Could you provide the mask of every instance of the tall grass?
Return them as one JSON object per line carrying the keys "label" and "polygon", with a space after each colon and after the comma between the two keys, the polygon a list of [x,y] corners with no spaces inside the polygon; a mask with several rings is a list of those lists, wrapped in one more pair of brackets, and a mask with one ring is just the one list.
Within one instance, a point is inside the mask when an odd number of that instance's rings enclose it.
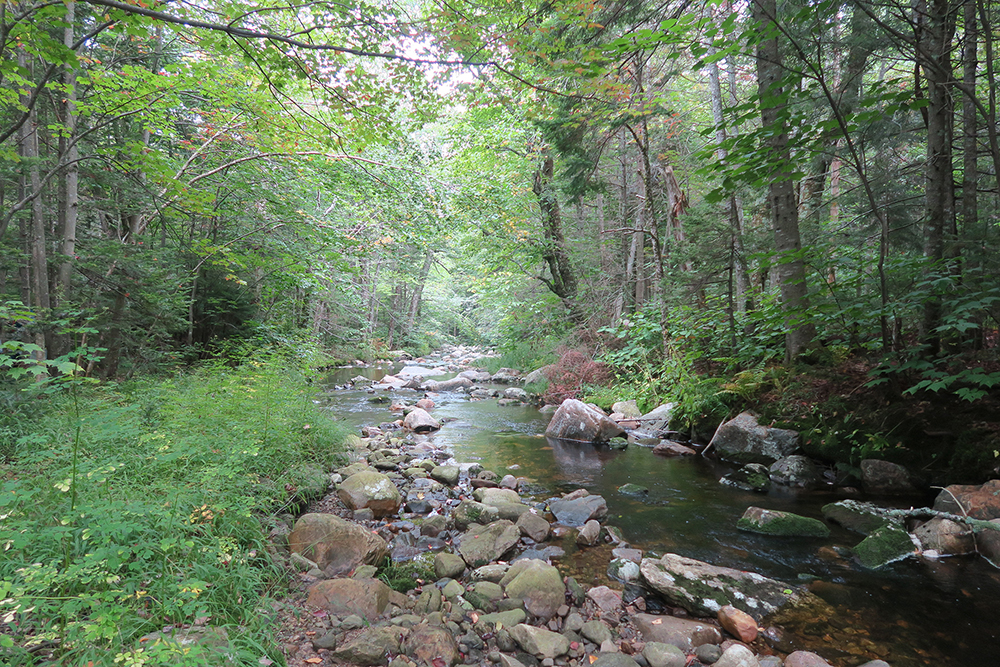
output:
{"label": "tall grass", "polygon": [[[266,631],[270,620],[266,599],[277,592],[282,576],[269,556],[266,534],[270,516],[295,502],[304,469],[321,476],[335,463],[346,433],[314,405],[307,379],[287,358],[249,358],[235,368],[219,362],[173,379],[82,389],[79,395],[80,439],[75,508],[71,510],[72,448],[77,416],[69,398],[52,397],[47,414],[32,423],[32,432],[21,440],[15,456],[0,468],[0,663],[15,666],[36,664],[41,655],[64,665],[169,665],[256,664],[264,657],[279,663],[284,659]],[[190,648],[140,641],[144,635],[165,628],[213,627],[219,646]]]}

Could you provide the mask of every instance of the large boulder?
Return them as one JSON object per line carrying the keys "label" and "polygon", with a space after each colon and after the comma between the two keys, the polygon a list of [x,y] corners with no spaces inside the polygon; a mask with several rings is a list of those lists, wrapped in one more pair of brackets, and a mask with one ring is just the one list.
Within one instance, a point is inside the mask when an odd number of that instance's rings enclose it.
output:
{"label": "large boulder", "polygon": [[826,519],[838,524],[847,529],[863,535],[867,535],[887,524],[895,522],[885,515],[884,511],[872,504],[849,499],[835,502],[823,506],[822,511]]}
{"label": "large boulder", "polygon": [[590,519],[601,520],[607,516],[608,511],[607,504],[604,498],[598,495],[587,495],[581,497],[566,499],[557,499],[549,501],[549,509],[560,523],[575,527],[582,526]]}
{"label": "large boulder", "polygon": [[916,553],[916,547],[910,535],[902,528],[894,524],[887,523],[871,533],[853,549],[862,565],[874,569],[906,558]]}
{"label": "large boulder", "polygon": [[568,399],[561,404],[552,418],[545,432],[545,436],[560,439],[587,442],[607,442],[612,438],[626,433],[618,424],[606,416],[601,411],[578,400]]}
{"label": "large boulder", "polygon": [[347,578],[322,580],[310,587],[307,601],[309,605],[323,609],[334,615],[342,617],[355,614],[371,621],[377,620],[387,606],[391,590],[386,584],[379,580],[366,578],[355,579]]}
{"label": "large boulder", "polygon": [[940,517],[935,517],[915,529],[914,534],[920,542],[924,550],[933,550],[942,555],[962,555],[976,552],[976,543],[972,530],[969,526]]}
{"label": "large boulder", "polygon": [[693,456],[697,453],[694,449],[676,441],[668,440],[663,440],[655,445],[652,450],[653,454],[666,457]]}
{"label": "large boulder", "polygon": [[363,471],[354,474],[343,481],[338,489],[338,495],[348,508],[354,510],[366,508],[370,509],[376,518],[395,514],[398,510],[402,501],[402,496],[393,482],[386,475],[373,471]]}
{"label": "large boulder", "polygon": [[387,665],[389,661],[389,655],[399,653],[402,647],[402,639],[408,633],[406,629],[396,626],[376,626],[364,630],[358,635],[331,653],[333,661],[339,663],[344,663],[366,667],[377,665]]}
{"label": "large boulder", "polygon": [[475,568],[492,562],[499,559],[517,544],[520,538],[520,531],[511,521],[499,520],[487,526],[475,527],[463,534],[457,551],[471,568]]}
{"label": "large boulder", "polygon": [[685,652],[690,653],[698,646],[705,644],[720,644],[722,640],[722,634],[716,626],[707,623],[670,616],[663,616],[640,613],[632,616],[636,626],[645,641],[650,642],[656,642],[673,645]]}
{"label": "large boulder", "polygon": [[772,428],[758,424],[756,416],[745,411],[719,427],[713,439],[715,450],[724,458],[742,463],[762,463],[768,465],[795,452],[799,445],[799,433],[793,430]]}
{"label": "large boulder", "polygon": [[419,408],[413,408],[406,416],[403,423],[404,428],[419,433],[427,433],[441,429],[441,424],[430,415],[426,410]]}
{"label": "large boulder", "polygon": [[974,519],[991,520],[1000,517],[1000,479],[993,479],[981,485],[951,485],[942,490],[934,501],[933,509],[959,515],[966,514]]}
{"label": "large boulder", "polygon": [[723,485],[730,486],[744,491],[765,492],[770,488],[771,483],[768,469],[764,465],[756,463],[749,463],[736,470],[725,475],[719,480]]}
{"label": "large boulder", "polygon": [[669,431],[672,414],[676,407],[676,403],[665,403],[638,418],[643,429],[655,435],[663,434]]}
{"label": "large boulder", "polygon": [[824,523],[816,519],[801,516],[794,513],[767,509],[756,507],[749,507],[737,523],[737,528],[745,531],[777,536],[798,537],[819,537],[824,538],[829,536],[830,530]]}
{"label": "large boulder", "polygon": [[349,573],[361,564],[380,565],[389,554],[388,545],[382,538],[359,525],[342,519],[332,514],[313,514],[304,515],[298,519],[288,539],[290,551],[299,554],[312,561],[329,576],[333,577]]}
{"label": "large boulder", "polygon": [[617,413],[628,419],[636,419],[641,416],[641,412],[639,409],[635,400],[631,399],[632,400],[620,401],[614,403],[611,408],[612,413]]}
{"label": "large boulder", "polygon": [[909,495],[919,492],[918,486],[911,474],[904,466],[887,461],[875,459],[865,459],[860,464],[864,489],[869,493],[883,495]]}
{"label": "large boulder", "polygon": [[449,380],[441,381],[429,381],[424,383],[421,388],[427,391],[433,392],[452,391],[463,388],[471,388],[474,384],[472,380],[466,377],[459,376]]}
{"label": "large boulder", "polygon": [[757,574],[713,565],[674,554],[666,554],[660,559],[644,558],[640,565],[641,575],[649,587],[662,595],[671,603],[680,606],[697,615],[714,616],[724,605],[731,605],[751,615],[757,620],[790,604],[797,604],[812,598],[811,594],[795,591],[786,584]]}
{"label": "large boulder", "polygon": [[770,466],[769,471],[770,481],[785,486],[806,488],[812,486],[819,481],[819,472],[816,467],[808,457],[801,455],[791,455],[778,460]]}
{"label": "large boulder", "polygon": [[526,610],[535,616],[547,620],[554,616],[559,607],[564,604],[566,591],[562,576],[556,568],[540,560],[534,559],[527,559],[514,562],[500,583],[504,587],[508,597],[522,599]]}

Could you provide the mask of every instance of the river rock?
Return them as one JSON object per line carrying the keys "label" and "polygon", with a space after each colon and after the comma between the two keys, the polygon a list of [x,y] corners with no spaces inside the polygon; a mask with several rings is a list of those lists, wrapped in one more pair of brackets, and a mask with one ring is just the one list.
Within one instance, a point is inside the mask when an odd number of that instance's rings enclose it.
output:
{"label": "river rock", "polygon": [[795,651],[786,657],[784,663],[784,667],[832,667],[828,662],[818,655],[814,653],[806,651]]}
{"label": "river rock", "polygon": [[642,497],[649,495],[649,489],[634,483],[627,483],[618,487],[617,491],[622,494],[631,496]]}
{"label": "river rock", "polygon": [[622,594],[604,585],[590,588],[586,594],[587,599],[591,600],[601,612],[617,612],[621,610],[622,606]]}
{"label": "river rock", "polygon": [[559,522],[565,525],[575,527],[582,526],[590,519],[601,520],[607,516],[607,503],[603,497],[596,495],[586,495],[581,497],[557,499],[549,501],[550,510]]}
{"label": "river rock", "polygon": [[550,364],[537,369],[527,374],[523,378],[525,385],[531,385],[547,381],[550,370],[555,370],[555,364]]}
{"label": "river rock", "polygon": [[577,544],[584,546],[593,546],[599,543],[600,533],[601,527],[599,522],[595,520],[588,520],[579,531],[576,540]]}
{"label": "river rock", "polygon": [[399,389],[404,388],[409,380],[408,378],[404,379],[393,375],[384,375],[374,386],[378,390]]}
{"label": "river rock", "polygon": [[647,584],[673,604],[683,607],[692,613],[704,616],[714,616],[722,606],[729,604],[742,610],[758,621],[766,615],[790,604],[797,604],[814,596],[797,592],[784,583],[753,573],[713,565],[674,554],[666,554],[660,559],[643,558],[639,570]]}
{"label": "river rock", "polygon": [[770,466],[769,475],[772,482],[779,485],[805,488],[815,485],[819,480],[819,472],[815,465],[808,457],[801,455],[792,455],[781,458]]}
{"label": "river rock", "polygon": [[639,663],[631,657],[619,652],[605,652],[604,647],[602,645],[601,652],[593,663],[591,663],[591,667],[639,667]]}
{"label": "river rock", "polygon": [[354,510],[366,508],[371,510],[376,517],[382,517],[395,514],[398,510],[402,501],[402,496],[393,482],[385,475],[373,471],[367,472],[362,471],[354,474],[344,480],[338,489],[338,495],[348,508]]}
{"label": "river rock", "polygon": [[434,571],[438,579],[442,579],[449,578],[454,579],[460,577],[465,570],[466,564],[463,558],[457,555],[445,552],[440,552],[434,556]]}
{"label": "river rock", "polygon": [[742,463],[761,463],[770,464],[793,453],[799,447],[799,435],[797,431],[768,427],[758,424],[756,416],[748,412],[744,412],[719,427],[713,439],[714,447],[722,458]]}
{"label": "river rock", "polygon": [[748,614],[730,605],[725,605],[719,611],[717,617],[721,626],[741,641],[745,643],[751,643],[757,638],[758,632],[757,622]]}
{"label": "river rock", "polygon": [[516,521],[516,525],[524,536],[528,537],[536,542],[543,542],[548,539],[551,529],[550,523],[535,513],[528,511],[520,516]]}
{"label": "river rock", "polygon": [[503,392],[503,398],[524,402],[529,399],[528,393],[525,390],[518,387],[508,387]]}
{"label": "river rock", "polygon": [[924,550],[933,550],[942,555],[962,555],[976,552],[976,543],[971,528],[963,524],[939,517],[935,517],[915,529],[914,534],[920,542]]}
{"label": "river rock", "polygon": [[770,487],[770,478],[768,469],[762,464],[754,463],[750,463],[737,470],[727,474],[720,479],[721,484],[747,491],[766,492]]}
{"label": "river rock", "polygon": [[459,376],[449,380],[441,381],[427,381],[420,386],[426,391],[433,392],[454,391],[461,388],[469,388],[473,387],[473,381],[467,378]]}
{"label": "river rock", "polygon": [[681,649],[671,644],[654,641],[647,641],[642,650],[642,655],[646,660],[650,667],[685,667],[687,664],[687,656]]}
{"label": "river rock", "polygon": [[528,559],[514,562],[500,583],[509,598],[523,599],[526,610],[533,615],[546,620],[550,619],[565,602],[566,589],[563,583],[562,576],[556,568],[540,560]]}
{"label": "river rock", "polygon": [[347,579],[342,578],[324,580],[315,584],[308,590],[308,605],[326,610],[334,615],[342,617],[355,614],[371,621],[377,620],[387,606],[391,590],[385,583],[376,579]]}
{"label": "river rock", "polygon": [[879,508],[871,504],[853,500],[843,500],[823,506],[822,511],[826,519],[863,535],[868,535],[879,528],[891,522]]}
{"label": "river rock", "polygon": [[663,616],[641,613],[632,615],[634,623],[645,640],[669,644],[677,647],[686,653],[690,653],[698,646],[705,644],[718,644],[722,642],[722,635],[718,628],[710,624],[671,616]]}
{"label": "river rock", "polygon": [[427,433],[441,429],[441,424],[436,420],[426,411],[420,408],[414,407],[406,416],[403,423],[404,428],[419,433]]}
{"label": "river rock", "polygon": [[403,651],[422,665],[454,665],[462,660],[459,647],[452,634],[443,627],[421,624],[415,626],[403,643]]}
{"label": "river rock", "polygon": [[575,399],[567,399],[561,404],[552,418],[545,432],[545,436],[560,439],[587,442],[608,442],[611,438],[624,434],[624,430],[600,411],[595,408]]}
{"label": "river rock", "polygon": [[974,519],[991,520],[1000,517],[1000,479],[993,479],[981,485],[950,485],[940,492],[934,501],[933,509],[949,513],[960,515],[966,514]]}
{"label": "river rock", "polygon": [[749,507],[737,523],[737,528],[745,531],[777,536],[810,537],[828,537],[830,533],[829,528],[822,522],[816,519],[805,517],[789,512],[770,510],[757,507]]}
{"label": "river rock", "polygon": [[569,652],[569,640],[562,635],[545,629],[528,625],[522,623],[509,628],[510,635],[525,652],[543,659],[549,658],[553,659]]}
{"label": "river rock", "polygon": [[400,653],[402,638],[408,631],[402,627],[394,626],[376,626],[364,630],[358,635],[342,646],[338,648],[330,654],[334,661],[340,663],[347,663],[365,667],[388,664],[388,655]]}
{"label": "river rock", "polygon": [[672,457],[691,456],[697,454],[696,450],[681,443],[670,440],[663,440],[654,446],[652,450],[653,454],[666,457]]}
{"label": "river rock", "polygon": [[487,525],[499,519],[499,514],[496,508],[485,504],[470,500],[464,500],[452,511],[452,518],[456,527],[463,530],[472,524]]}
{"label": "river rock", "polygon": [[[979,531],[976,538],[979,553],[996,567],[1000,567],[1000,530],[987,530]],[[1000,518],[989,521],[1000,526]]]}
{"label": "river rock", "polygon": [[521,504],[521,499],[515,490],[504,488],[493,488],[486,487],[477,489],[472,493],[475,500],[486,505],[497,507],[504,504]]}
{"label": "river rock", "polygon": [[459,373],[457,377],[466,378],[474,382],[488,382],[491,376],[488,371],[477,369],[470,369]]}
{"label": "river rock", "polygon": [[584,623],[580,629],[579,634],[591,642],[599,646],[606,641],[614,639],[609,627],[600,621],[596,620],[592,620]]}
{"label": "river rock", "polygon": [[640,572],[638,562],[621,558],[614,558],[609,563],[607,571],[608,576],[613,579],[625,583],[633,583],[638,581],[640,577]]}
{"label": "river rock", "polygon": [[670,424],[673,412],[676,407],[676,403],[664,403],[638,418],[643,428],[655,435],[664,434],[670,430]]}
{"label": "river rock", "polygon": [[429,474],[432,479],[448,486],[453,486],[457,485],[460,477],[460,470],[459,466],[443,465],[441,466],[436,466],[429,471]]}
{"label": "river rock", "polygon": [[630,419],[635,419],[640,417],[642,413],[639,409],[635,400],[631,399],[632,400],[618,401],[611,406],[612,413],[619,413],[624,417]]}
{"label": "river rock", "polygon": [[713,663],[716,667],[760,667],[759,663],[754,653],[748,648],[740,644],[734,644],[726,649],[719,658],[718,660]]}
{"label": "river rock", "polygon": [[883,495],[906,495],[915,493],[919,491],[909,471],[903,466],[887,461],[872,459],[866,459],[861,462],[862,481],[865,491],[869,493]]}
{"label": "river rock", "polygon": [[509,368],[500,368],[491,376],[490,381],[494,383],[505,384],[513,384],[521,382],[521,375],[519,371]]}
{"label": "river rock", "polygon": [[472,528],[464,534],[458,547],[458,552],[470,567],[475,568],[501,559],[503,555],[517,544],[520,538],[520,531],[513,523],[507,520],[499,520],[487,526]]}
{"label": "river rock", "polygon": [[853,549],[863,566],[874,569],[881,567],[887,564],[901,560],[915,553],[916,548],[909,534],[899,526],[892,524],[887,524],[875,530]]}
{"label": "river rock", "polygon": [[388,545],[382,538],[359,525],[342,519],[334,515],[312,513],[304,515],[297,520],[288,540],[289,548],[292,553],[298,554],[312,561],[330,577],[347,574],[361,564],[380,565],[389,554]]}

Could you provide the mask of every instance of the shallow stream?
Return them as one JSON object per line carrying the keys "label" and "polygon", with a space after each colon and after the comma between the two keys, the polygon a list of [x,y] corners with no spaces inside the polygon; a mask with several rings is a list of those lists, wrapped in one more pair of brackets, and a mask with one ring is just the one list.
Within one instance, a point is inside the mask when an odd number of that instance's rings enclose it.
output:
{"label": "shallow stream", "polygon": [[[822,519],[821,506],[845,496],[830,492],[794,492],[775,490],[767,495],[743,492],[719,484],[718,480],[730,467],[701,457],[662,458],[636,445],[623,450],[550,440],[541,436],[550,418],[531,407],[500,407],[495,400],[471,401],[462,393],[443,393],[435,399],[434,417],[446,423],[432,438],[437,445],[449,448],[458,462],[476,462],[495,472],[529,478],[552,495],[582,487],[605,498],[609,507],[608,523],[620,527],[631,545],[658,554],[671,552],[719,565],[753,571],[794,584],[805,585],[835,608],[836,614],[830,618],[803,617],[784,621],[783,650],[810,649],[839,665],[853,666],[878,657],[897,667],[932,665],[943,667],[1000,665],[1000,571],[978,558],[956,558],[934,561],[911,559],[870,572],[835,550],[854,547],[862,537],[833,525],[827,539],[777,538],[737,531],[736,523],[748,505],[784,510]],[[356,427],[394,420],[387,403],[372,403],[373,396],[362,390],[332,390],[321,397],[334,416]],[[566,558],[556,564],[586,584],[608,583],[604,572],[608,558],[607,550],[578,551],[568,542]],[[353,368],[336,370],[327,380],[332,388],[359,374],[376,379],[391,369]],[[620,494],[616,489],[627,482],[650,489],[644,499]],[[410,389],[386,394],[413,401],[421,395]],[[926,505],[929,498],[897,500],[899,506]]]}

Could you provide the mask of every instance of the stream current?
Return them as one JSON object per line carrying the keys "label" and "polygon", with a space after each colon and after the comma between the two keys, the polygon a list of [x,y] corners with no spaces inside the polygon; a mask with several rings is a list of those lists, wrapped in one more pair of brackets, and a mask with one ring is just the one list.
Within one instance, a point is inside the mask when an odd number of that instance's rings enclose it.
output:
{"label": "stream current", "polygon": [[[656,556],[669,552],[728,567],[752,571],[793,584],[806,586],[837,610],[830,618],[803,617],[784,620],[781,650],[813,650],[837,665],[852,666],[880,657],[894,667],[932,665],[940,667],[1000,667],[1000,572],[977,556],[937,560],[907,559],[871,572],[844,555],[863,538],[833,524],[827,539],[769,537],[736,530],[736,523],[748,505],[793,512],[822,520],[821,506],[845,497],[834,492],[774,490],[767,494],[745,493],[717,482],[732,467],[702,457],[662,458],[632,444],[625,450],[547,439],[542,435],[550,417],[529,406],[498,406],[496,399],[471,401],[463,392],[438,394],[433,415],[445,425],[431,437],[435,444],[449,449],[457,462],[477,462],[496,473],[528,478],[547,491],[539,499],[582,487],[605,498],[610,512],[605,522],[619,527],[630,544]],[[319,398],[335,417],[356,428],[397,419],[366,390],[330,390]],[[568,553],[556,565],[586,585],[607,584],[608,548],[578,551],[569,539],[562,545]],[[378,380],[392,368],[340,368],[326,378],[331,388],[360,374]],[[617,492],[618,487],[629,482],[650,489],[642,499]],[[414,401],[423,393],[405,389],[379,394]],[[896,499],[898,506],[927,505],[929,498]]]}

